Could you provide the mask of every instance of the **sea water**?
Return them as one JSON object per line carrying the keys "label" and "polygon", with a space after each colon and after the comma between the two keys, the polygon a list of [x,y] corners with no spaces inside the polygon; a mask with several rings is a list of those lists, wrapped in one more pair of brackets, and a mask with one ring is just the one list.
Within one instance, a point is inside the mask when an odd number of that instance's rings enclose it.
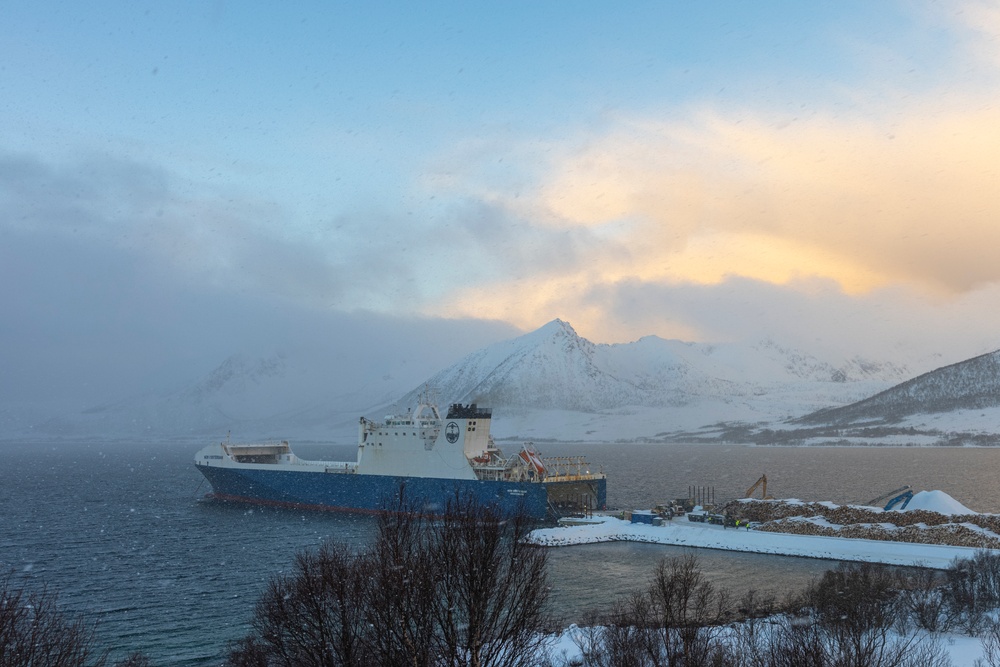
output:
{"label": "sea water", "polygon": [[[371,538],[374,520],[368,516],[260,508],[202,500],[209,489],[192,462],[197,445],[59,444],[0,444],[0,569],[22,583],[58,592],[63,609],[97,623],[97,642],[120,656],[139,649],[160,665],[219,665],[229,643],[247,633],[255,602],[271,577],[290,571],[295,552],[332,540],[361,546]],[[859,504],[898,486],[943,490],[976,511],[1000,512],[1000,490],[994,482],[1000,469],[1000,449],[854,448],[777,448],[730,446],[538,444],[545,456],[584,454],[608,475],[608,504],[624,509],[643,508],[686,495],[690,486],[713,488],[717,501],[738,497],[763,473],[768,474],[770,495]],[[607,610],[615,597],[645,588],[659,559],[691,552],[678,547],[612,542],[550,550],[551,614],[563,624],[584,620],[589,612]],[[706,577],[718,587],[739,594],[753,588],[782,594],[799,589],[834,564],[828,561],[702,550],[696,552]],[[305,457],[351,458],[354,447],[301,447],[295,449]]]}

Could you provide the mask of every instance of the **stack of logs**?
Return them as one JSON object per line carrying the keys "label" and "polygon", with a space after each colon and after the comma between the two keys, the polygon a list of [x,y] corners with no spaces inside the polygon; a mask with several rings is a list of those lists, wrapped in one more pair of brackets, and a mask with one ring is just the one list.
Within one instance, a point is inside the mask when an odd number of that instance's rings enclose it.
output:
{"label": "stack of logs", "polygon": [[[1000,549],[1000,515],[981,514],[961,515],[946,515],[927,510],[885,511],[855,506],[833,506],[828,504],[754,500],[734,500],[725,504],[721,511],[728,516],[745,521],[760,522],[756,530],[796,534],[818,535],[981,548]],[[833,526],[816,524],[811,518],[821,518]]]}

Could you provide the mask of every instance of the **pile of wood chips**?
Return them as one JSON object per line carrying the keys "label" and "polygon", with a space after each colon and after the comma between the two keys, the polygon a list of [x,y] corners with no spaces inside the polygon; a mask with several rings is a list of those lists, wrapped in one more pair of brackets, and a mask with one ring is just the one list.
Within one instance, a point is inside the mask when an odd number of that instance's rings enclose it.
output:
{"label": "pile of wood chips", "polygon": [[[827,504],[745,499],[730,501],[721,508],[721,513],[746,521],[760,522],[756,530],[794,534],[829,536],[981,548],[1000,549],[1000,515],[985,514],[947,515],[927,510],[885,511],[850,505],[831,507]],[[820,525],[808,519],[823,518],[828,525]]]}

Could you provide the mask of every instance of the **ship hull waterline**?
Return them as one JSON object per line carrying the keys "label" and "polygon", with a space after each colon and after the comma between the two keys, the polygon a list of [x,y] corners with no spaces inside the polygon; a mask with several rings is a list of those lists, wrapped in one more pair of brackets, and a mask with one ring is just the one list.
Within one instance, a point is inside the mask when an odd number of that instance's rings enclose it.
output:
{"label": "ship hull waterline", "polygon": [[473,498],[483,505],[494,505],[503,512],[511,514],[522,511],[535,520],[553,521],[563,516],[562,501],[571,508],[564,511],[570,515],[582,507],[597,509],[606,507],[606,479],[533,482],[518,482],[332,473],[316,473],[262,468],[198,466],[213,488],[212,498],[251,504],[300,509],[362,513],[377,513],[393,506],[403,492],[406,501],[422,513],[437,514],[444,510],[444,502],[459,495]]}

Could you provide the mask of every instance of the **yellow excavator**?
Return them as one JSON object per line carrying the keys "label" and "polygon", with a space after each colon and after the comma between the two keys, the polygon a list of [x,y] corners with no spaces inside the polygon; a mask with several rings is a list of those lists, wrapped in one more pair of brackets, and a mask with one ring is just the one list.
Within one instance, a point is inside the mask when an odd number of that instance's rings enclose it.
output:
{"label": "yellow excavator", "polygon": [[767,479],[766,474],[762,474],[760,478],[751,486],[747,490],[745,496],[747,498],[751,498],[754,492],[760,487],[761,489],[761,498],[765,500],[773,499],[773,496],[767,495]]}

